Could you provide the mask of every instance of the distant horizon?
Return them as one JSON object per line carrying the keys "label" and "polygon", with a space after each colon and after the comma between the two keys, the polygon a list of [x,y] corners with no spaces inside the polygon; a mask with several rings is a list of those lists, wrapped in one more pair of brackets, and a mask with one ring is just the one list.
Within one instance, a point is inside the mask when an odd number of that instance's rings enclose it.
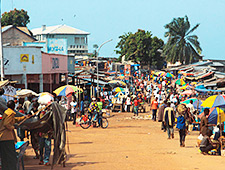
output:
{"label": "distant horizon", "polygon": [[8,12],[14,8],[27,10],[30,17],[30,23],[27,25],[28,29],[40,28],[42,25],[51,26],[64,24],[90,33],[88,39],[89,53],[93,52],[93,45],[96,44],[100,45],[104,42],[110,39],[114,40],[106,44],[100,49],[100,56],[119,57],[114,50],[119,40],[119,36],[129,32],[135,33],[139,28],[150,32],[155,36],[162,39],[166,44],[166,38],[163,36],[166,31],[164,26],[172,21],[173,18],[188,16],[191,28],[198,23],[201,23],[199,27],[193,34],[197,35],[203,51],[202,50],[203,59],[214,59],[221,60],[225,59],[225,49],[223,44],[225,44],[225,24],[224,20],[225,16],[225,2],[220,1],[200,0],[197,1],[191,0],[184,4],[184,2],[179,0],[160,0],[156,1],[152,0],[126,0],[122,1],[116,0],[109,0],[106,2],[103,0],[86,0],[74,2],[73,0],[65,0],[62,4],[60,0],[47,0],[49,1],[39,0],[38,2],[27,0],[1,0],[1,13]]}

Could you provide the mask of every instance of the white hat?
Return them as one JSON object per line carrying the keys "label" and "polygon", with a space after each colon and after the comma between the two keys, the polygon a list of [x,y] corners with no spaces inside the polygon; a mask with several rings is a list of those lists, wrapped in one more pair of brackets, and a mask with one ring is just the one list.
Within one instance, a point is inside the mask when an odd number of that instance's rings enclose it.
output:
{"label": "white hat", "polygon": [[97,100],[95,99],[97,98],[92,98],[93,101]]}

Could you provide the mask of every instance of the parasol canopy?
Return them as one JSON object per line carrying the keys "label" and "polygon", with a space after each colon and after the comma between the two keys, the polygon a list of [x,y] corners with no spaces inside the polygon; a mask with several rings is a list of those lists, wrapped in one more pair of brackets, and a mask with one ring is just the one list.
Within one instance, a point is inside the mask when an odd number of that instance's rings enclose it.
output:
{"label": "parasol canopy", "polygon": [[24,89],[16,91],[16,95],[21,98],[23,98],[28,97],[34,95],[32,96],[37,96],[39,95],[35,92],[31,90],[27,89]]}
{"label": "parasol canopy", "polygon": [[117,87],[113,89],[112,92],[125,92],[125,90],[124,89],[120,87]]}
{"label": "parasol canopy", "polygon": [[169,72],[165,73],[161,75],[168,78],[173,78],[175,76]]}
{"label": "parasol canopy", "polygon": [[[225,121],[225,115],[224,110],[221,109],[217,107],[218,108],[212,108],[210,109],[210,113],[208,118],[208,122],[211,124],[217,124],[221,122],[221,123]],[[220,118],[220,114],[221,116],[221,121]]]}
{"label": "parasol canopy", "polygon": [[119,92],[114,96],[118,98],[119,96],[123,98],[125,97],[125,92]]}
{"label": "parasol canopy", "polygon": [[182,79],[177,79],[175,82],[175,84],[179,85],[183,85],[182,86],[186,84],[186,82]]}
{"label": "parasol canopy", "polygon": [[116,80],[112,80],[107,83],[109,84],[114,84],[120,86],[121,85],[122,86],[126,86],[126,83],[122,82],[124,81]]}
{"label": "parasol canopy", "polygon": [[215,107],[223,107],[224,109],[225,105],[225,95],[215,95],[208,97],[202,104],[201,106],[204,107],[208,107],[210,108]]}
{"label": "parasol canopy", "polygon": [[48,102],[53,102],[54,100],[54,96],[51,94],[47,92],[43,92],[39,94],[38,103],[39,103],[43,105],[46,105],[50,103]]}
{"label": "parasol canopy", "polygon": [[198,100],[197,98],[192,98],[188,99],[180,103],[189,104],[192,99],[193,103],[194,105],[194,102]]}
{"label": "parasol canopy", "polygon": [[66,96],[73,93],[80,92],[80,93],[83,92],[83,89],[77,87],[77,86],[70,85],[66,85],[58,88],[54,91],[53,92],[58,96]]}

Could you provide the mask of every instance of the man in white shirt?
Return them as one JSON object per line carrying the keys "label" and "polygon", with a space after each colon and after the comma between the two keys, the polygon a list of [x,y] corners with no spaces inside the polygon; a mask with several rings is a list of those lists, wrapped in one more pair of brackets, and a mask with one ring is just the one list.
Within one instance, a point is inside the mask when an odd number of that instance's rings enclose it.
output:
{"label": "man in white shirt", "polygon": [[193,100],[190,100],[190,103],[185,106],[188,108],[190,108],[190,113],[193,114],[195,110],[194,106],[193,105]]}

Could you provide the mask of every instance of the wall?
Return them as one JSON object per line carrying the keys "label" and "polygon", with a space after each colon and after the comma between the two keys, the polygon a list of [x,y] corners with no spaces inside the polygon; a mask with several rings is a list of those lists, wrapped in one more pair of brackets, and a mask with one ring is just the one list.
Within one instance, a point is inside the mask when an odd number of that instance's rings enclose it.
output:
{"label": "wall", "polygon": [[10,43],[11,46],[22,46],[22,45],[24,41],[28,42],[32,42],[35,40],[33,39],[24,33],[23,33],[15,28],[10,28],[10,29],[2,33],[2,40],[3,44]]}
{"label": "wall", "polygon": [[41,47],[41,51],[46,52],[47,52],[46,43],[45,42],[41,42],[37,41],[35,42],[23,42],[23,46],[30,46]]}
{"label": "wall", "polygon": [[68,67],[67,66],[67,57],[66,55],[54,54],[50,54],[42,52],[42,73],[45,74],[61,73],[65,73],[69,72],[67,70]]}
{"label": "wall", "polygon": [[68,72],[70,73],[74,73],[75,71],[75,60],[73,56],[68,56]]}
{"label": "wall", "polygon": [[9,46],[5,46],[7,47],[3,47],[4,67],[4,69],[5,75],[9,75],[28,74],[41,74],[42,72],[42,65],[41,48],[37,47],[29,47],[19,46],[15,47]]}

